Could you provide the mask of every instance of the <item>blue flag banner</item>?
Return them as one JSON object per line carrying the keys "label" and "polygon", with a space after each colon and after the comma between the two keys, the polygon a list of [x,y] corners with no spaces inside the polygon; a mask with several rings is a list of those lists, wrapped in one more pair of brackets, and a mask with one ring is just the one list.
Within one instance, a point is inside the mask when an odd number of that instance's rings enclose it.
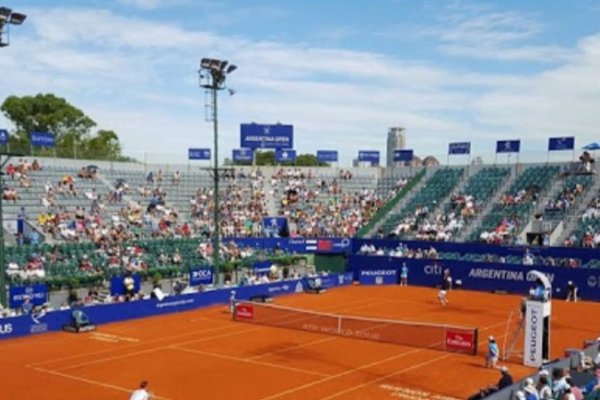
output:
{"label": "blue flag banner", "polygon": [[251,162],[253,159],[253,154],[251,149],[243,148],[241,149],[233,149],[232,152],[232,157],[233,161],[244,162]]}
{"label": "blue flag banner", "polygon": [[8,130],[4,129],[0,129],[0,143],[1,145],[5,145],[8,143],[9,139],[9,135]]}
{"label": "blue flag banner", "polygon": [[394,150],[393,156],[393,160],[394,162],[407,161],[412,161],[414,156],[414,151],[412,150]]}
{"label": "blue flag banner", "polygon": [[361,162],[369,162],[374,165],[378,165],[380,160],[380,152],[378,151],[370,151],[361,150],[358,154],[358,161]]}
{"label": "blue flag banner", "polygon": [[471,143],[469,142],[457,142],[453,143],[449,143],[449,147],[448,154],[453,155],[457,155],[470,154],[471,148]]}
{"label": "blue flag banner", "polygon": [[20,308],[25,300],[26,297],[30,299],[31,303],[37,306],[42,305],[48,301],[48,289],[46,284],[33,284],[35,285],[23,286],[11,286],[9,292],[9,308]]}
{"label": "blue flag banner", "polygon": [[55,147],[55,137],[53,133],[47,132],[31,132],[30,137],[32,145],[38,147]]}
{"label": "blue flag banner", "polygon": [[258,148],[289,149],[293,148],[293,125],[273,124],[275,125],[263,124],[241,124],[241,147],[254,149]]}
{"label": "blue flag banner", "polygon": [[338,160],[338,151],[332,150],[318,150],[317,153],[317,161],[320,162],[337,162]]}
{"label": "blue flag banner", "polygon": [[188,151],[188,159],[191,160],[210,160],[211,158],[211,150],[207,148],[190,148]]}
{"label": "blue flag banner", "polygon": [[286,217],[263,217],[263,232],[266,237],[274,237],[276,238],[289,236],[285,233],[287,233],[288,229],[288,222]]}
{"label": "blue flag banner", "polygon": [[212,267],[199,267],[190,269],[189,274],[189,282],[190,286],[209,285],[213,283],[213,271]]}
{"label": "blue flag banner", "polygon": [[[114,276],[111,278],[110,289],[112,296],[119,295],[124,295],[126,292],[124,284],[124,280],[125,276]],[[140,291],[141,285],[141,278],[139,274],[133,274],[132,277],[134,281],[134,288],[136,293]]]}
{"label": "blue flag banner", "polygon": [[503,141],[497,141],[496,149],[496,153],[519,153],[520,151],[520,140],[505,140]]}
{"label": "blue flag banner", "polygon": [[275,155],[276,162],[280,163],[285,162],[295,162],[296,160],[296,152],[297,151],[289,149],[291,150],[276,150]]}
{"label": "blue flag banner", "polygon": [[575,138],[573,137],[556,137],[554,138],[549,138],[548,151],[574,150]]}

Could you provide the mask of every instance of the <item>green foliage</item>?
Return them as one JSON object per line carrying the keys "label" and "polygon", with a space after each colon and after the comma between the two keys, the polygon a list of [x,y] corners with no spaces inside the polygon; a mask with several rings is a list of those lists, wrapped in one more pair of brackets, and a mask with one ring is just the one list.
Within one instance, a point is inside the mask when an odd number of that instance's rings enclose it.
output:
{"label": "green foliage", "polygon": [[[311,154],[299,154],[296,159],[296,163],[287,162],[280,165],[289,166],[330,166],[326,163],[319,163],[315,155]],[[275,151],[260,151],[255,153],[255,160],[257,166],[274,166],[278,165],[275,159]],[[251,165],[251,163],[247,162],[233,162],[233,165]]]}
{"label": "green foliage", "polygon": [[93,159],[127,161],[131,160],[121,154],[122,149],[117,134],[111,130],[99,130],[92,134],[92,129],[98,125],[81,110],[69,103],[66,99],[58,97],[53,94],[39,94],[35,96],[9,96],[0,107],[0,111],[13,123],[16,129],[11,135],[10,142],[11,151],[27,154],[31,154],[32,149],[30,143],[29,134],[34,131],[51,132],[55,135],[56,149],[35,149],[35,155],[44,156],[54,156],[66,158]]}

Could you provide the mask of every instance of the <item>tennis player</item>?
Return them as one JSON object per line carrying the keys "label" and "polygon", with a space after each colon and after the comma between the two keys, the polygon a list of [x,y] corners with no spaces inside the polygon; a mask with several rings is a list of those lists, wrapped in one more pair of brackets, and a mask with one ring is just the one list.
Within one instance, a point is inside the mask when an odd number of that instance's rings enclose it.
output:
{"label": "tennis player", "polygon": [[489,368],[496,368],[496,365],[498,361],[499,355],[499,349],[494,337],[495,336],[489,336],[488,339],[488,352],[486,360],[486,367]]}
{"label": "tennis player", "polygon": [[407,263],[403,263],[402,265],[400,279],[400,286],[407,286],[408,277],[409,269],[406,264]]}
{"label": "tennis player", "polygon": [[452,283],[452,279],[451,274],[449,269],[445,269],[443,278],[440,290],[438,294],[438,299],[443,306],[449,305],[449,301],[447,299],[447,292],[451,289]]}
{"label": "tennis player", "polygon": [[230,307],[230,313],[234,315],[236,303],[236,292],[235,290],[231,290],[229,299]]}
{"label": "tennis player", "polygon": [[142,381],[139,388],[133,391],[132,395],[130,396],[130,400],[149,400],[151,397],[150,392],[147,391],[148,383],[147,381]]}

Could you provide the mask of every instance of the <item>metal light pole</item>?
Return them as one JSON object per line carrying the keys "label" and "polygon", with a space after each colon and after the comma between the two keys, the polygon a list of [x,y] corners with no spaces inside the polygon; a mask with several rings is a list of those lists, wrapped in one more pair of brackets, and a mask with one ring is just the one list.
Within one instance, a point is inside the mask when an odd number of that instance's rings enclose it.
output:
{"label": "metal light pole", "polygon": [[[0,302],[3,306],[8,307],[7,296],[6,266],[5,257],[5,248],[3,208],[4,182],[4,173],[3,171],[4,167],[12,157],[21,157],[24,155],[20,153],[0,153]],[[7,157],[3,160],[3,156]]]}
{"label": "metal light pole", "polygon": [[6,7],[0,7],[0,47],[5,47],[9,45],[10,41],[10,33],[9,29],[10,25],[21,25],[26,18],[25,14],[14,12],[10,9]]}
{"label": "metal light pole", "polygon": [[221,174],[224,170],[228,171],[232,168],[223,169],[219,169],[218,158],[218,91],[225,89],[226,76],[238,68],[234,65],[222,60],[204,58],[201,60],[199,73],[200,81],[200,86],[204,88],[211,98],[206,100],[206,121],[213,121],[214,147],[214,165],[210,172],[213,179],[213,200],[214,204],[213,221],[214,226],[213,235],[213,265],[216,285],[220,284],[220,272],[221,268],[220,249],[220,215],[219,182]]}

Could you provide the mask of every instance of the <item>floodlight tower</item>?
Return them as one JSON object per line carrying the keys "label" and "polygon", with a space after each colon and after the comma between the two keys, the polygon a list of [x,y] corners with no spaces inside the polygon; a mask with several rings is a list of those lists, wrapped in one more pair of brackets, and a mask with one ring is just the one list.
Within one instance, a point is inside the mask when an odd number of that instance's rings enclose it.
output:
{"label": "floodlight tower", "polygon": [[26,18],[25,14],[14,12],[10,9],[6,7],[0,7],[0,47],[7,47],[10,43],[10,25],[21,25]]}
{"label": "floodlight tower", "polygon": [[206,121],[213,121],[214,143],[214,166],[210,171],[212,175],[214,187],[213,199],[214,203],[213,218],[214,227],[213,234],[213,264],[216,285],[220,283],[220,217],[219,184],[220,176],[225,170],[229,171],[232,169],[219,169],[218,158],[218,118],[217,95],[220,90],[226,89],[225,82],[228,75],[238,68],[227,61],[208,58],[202,58],[200,65],[199,75],[200,81],[200,86],[205,89],[207,94],[206,103]]}

